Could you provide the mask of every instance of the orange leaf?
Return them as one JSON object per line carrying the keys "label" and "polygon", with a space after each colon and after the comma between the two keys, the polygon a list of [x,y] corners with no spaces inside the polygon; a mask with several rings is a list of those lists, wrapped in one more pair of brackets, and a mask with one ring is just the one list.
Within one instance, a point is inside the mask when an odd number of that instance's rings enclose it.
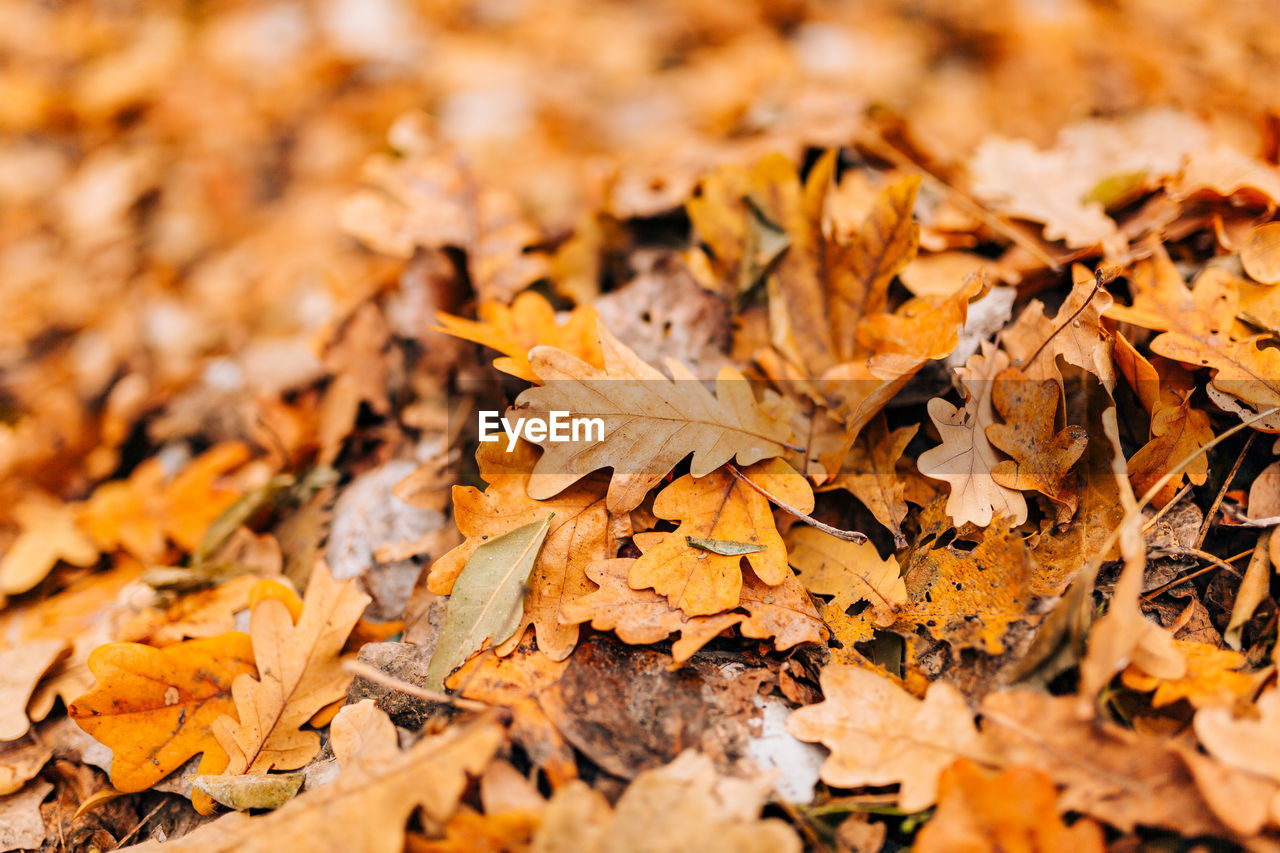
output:
{"label": "orange leaf", "polygon": [[219,773],[227,766],[227,755],[213,734],[212,723],[222,715],[235,715],[235,705],[231,697],[231,683],[237,676],[254,674],[253,648],[249,636],[241,632],[230,632],[215,637],[184,642],[161,649],[133,643],[114,643],[101,646],[90,655],[88,664],[97,681],[93,689],[71,703],[69,715],[90,735],[112,749],[111,783],[118,789],[127,792],[142,791],[154,785],[197,753],[205,753],[200,765],[201,773]]}

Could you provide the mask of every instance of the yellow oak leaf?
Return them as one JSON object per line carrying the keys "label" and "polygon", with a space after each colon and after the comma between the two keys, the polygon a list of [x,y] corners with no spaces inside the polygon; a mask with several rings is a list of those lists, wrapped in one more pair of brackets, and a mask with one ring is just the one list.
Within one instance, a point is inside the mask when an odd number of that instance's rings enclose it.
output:
{"label": "yellow oak leaf", "polygon": [[1068,827],[1059,816],[1057,804],[1058,792],[1051,776],[1031,767],[1013,767],[997,772],[986,770],[969,759],[960,759],[943,771],[938,784],[938,806],[933,816],[920,832],[912,849],[917,853],[947,853],[958,850],[980,853],[1019,850],[1037,853],[1103,853],[1105,849],[1103,830],[1089,818],[1081,818]]}
{"label": "yellow oak leaf", "polygon": [[227,754],[213,733],[213,723],[222,716],[236,714],[231,685],[237,677],[250,677],[255,671],[251,639],[242,632],[231,632],[214,637],[188,641],[160,649],[133,643],[113,643],[97,647],[88,658],[88,666],[97,681],[92,690],[76,699],[69,707],[69,715],[90,735],[112,749],[111,783],[120,791],[131,792],[148,789],[196,754],[201,753],[200,773],[220,773],[227,767]]}
{"label": "yellow oak leaf", "polygon": [[[668,597],[672,604],[690,616],[709,615],[730,609],[738,605],[742,587],[742,554],[720,554],[695,545],[689,539],[712,540],[744,543],[759,549],[745,555],[745,559],[763,583],[776,587],[790,575],[785,546],[776,528],[769,499],[723,467],[703,477],[684,475],[658,494],[652,510],[657,517],[680,522],[676,532],[667,534],[632,565],[630,584],[635,589],[651,588]],[[783,460],[774,459],[745,468],[742,475],[781,501],[805,513],[814,509],[813,493],[806,480]]]}
{"label": "yellow oak leaf", "polygon": [[898,609],[907,601],[906,588],[895,556],[883,560],[872,542],[853,542],[842,540],[820,530],[808,527],[796,527],[789,533],[788,538],[791,565],[797,570],[800,582],[812,593],[833,596],[831,604],[842,612],[860,599],[869,602],[877,624],[883,627],[894,623]]}
{"label": "yellow oak leaf", "polygon": [[498,649],[500,654],[509,653],[520,641],[526,627],[533,625],[541,651],[559,661],[568,657],[577,643],[579,627],[562,621],[562,605],[592,591],[592,585],[584,571],[594,561],[615,557],[619,540],[631,533],[629,517],[609,512],[606,507],[606,485],[602,476],[591,476],[554,495],[550,500],[536,500],[529,496],[538,450],[524,441],[509,454],[496,443],[482,444],[476,454],[481,476],[490,486],[485,490],[454,486],[454,518],[466,540],[433,563],[427,580],[430,591],[439,595],[448,594],[467,561],[482,543],[552,514],[547,536],[531,570],[521,621],[509,641]]}
{"label": "yellow oak leaf", "polygon": [[73,506],[59,503],[42,495],[34,494],[27,497],[13,509],[13,516],[22,529],[0,562],[0,594],[15,595],[29,591],[45,578],[60,560],[76,566],[90,566],[98,560],[99,552],[94,542],[75,524],[76,512]]}
{"label": "yellow oak leaf", "polygon": [[319,734],[300,730],[321,709],[342,697],[351,676],[344,671],[338,656],[370,598],[358,590],[354,580],[335,582],[323,564],[317,564],[310,578],[302,612],[295,627],[286,604],[274,596],[262,599],[252,611],[250,634],[260,676],[256,679],[249,673],[238,676],[231,687],[237,714],[223,714],[212,726],[218,742],[229,756],[227,774],[265,773],[272,769],[291,770],[304,766],[320,749]]}
{"label": "yellow oak leaf", "polygon": [[745,466],[783,453],[791,431],[786,421],[759,406],[745,377],[727,366],[718,373],[714,395],[682,364],[668,359],[670,378],[640,359],[599,324],[598,329],[604,355],[603,371],[564,351],[551,347],[537,347],[529,354],[533,371],[545,386],[526,390],[518,398],[514,415],[550,420],[552,412],[572,412],[575,416],[599,419],[603,425],[603,439],[588,429],[566,441],[552,440],[549,433],[537,441],[547,449],[536,465],[529,495],[538,500],[550,498],[591,472],[606,467],[613,467],[607,502],[610,512],[625,512],[638,507],[649,490],[663,479],[680,460],[692,454],[691,473],[703,477],[732,459]]}
{"label": "yellow oak leaf", "polygon": [[1185,698],[1194,707],[1230,706],[1238,699],[1252,693],[1257,686],[1257,677],[1236,670],[1245,664],[1244,655],[1228,649],[1220,649],[1205,643],[1174,640],[1175,644],[1185,657],[1187,668],[1182,678],[1164,679],[1148,675],[1137,664],[1132,664],[1122,672],[1122,681],[1128,688],[1142,692],[1153,692],[1151,705],[1158,708]]}
{"label": "yellow oak leaf", "polygon": [[1048,497],[1058,508],[1058,523],[1065,523],[1074,514],[1078,499],[1075,486],[1069,479],[1070,471],[1083,454],[1088,441],[1085,428],[1074,423],[1055,433],[1055,424],[1062,392],[1054,379],[1032,380],[1016,367],[1001,371],[993,383],[992,403],[1004,422],[986,426],[986,436],[992,445],[1012,458],[992,467],[992,476],[997,485],[1022,491],[1035,490]]}
{"label": "yellow oak leaf", "polygon": [[525,291],[517,295],[510,307],[496,302],[483,303],[476,309],[480,320],[474,321],[441,312],[436,316],[440,324],[439,330],[499,351],[504,355],[494,361],[495,369],[535,384],[541,382],[530,367],[528,355],[533,347],[543,345],[554,346],[598,368],[603,367],[603,357],[597,333],[598,314],[592,306],[578,306],[563,324],[558,322],[555,311],[545,297],[535,291]]}

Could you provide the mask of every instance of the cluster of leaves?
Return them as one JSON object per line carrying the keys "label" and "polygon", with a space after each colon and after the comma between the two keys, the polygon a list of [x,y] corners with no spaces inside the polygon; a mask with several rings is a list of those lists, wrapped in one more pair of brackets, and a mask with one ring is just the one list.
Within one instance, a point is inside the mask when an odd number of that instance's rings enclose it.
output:
{"label": "cluster of leaves", "polygon": [[[3,13],[0,115],[6,208],[0,216],[0,623],[0,849],[162,849],[538,850],[1085,850],[1183,837],[1265,847],[1280,839],[1280,701],[1275,570],[1280,560],[1280,310],[1280,174],[1273,92],[1280,54],[1267,8],[1163,9],[1125,0],[1087,6],[878,0],[833,9],[805,2],[620,4],[380,2],[211,7],[30,5]],[[476,409],[509,407],[512,418],[563,412],[604,422],[603,441],[475,443]],[[1194,103],[1212,122],[1162,107]],[[1137,50],[1134,32],[1167,33]]]}

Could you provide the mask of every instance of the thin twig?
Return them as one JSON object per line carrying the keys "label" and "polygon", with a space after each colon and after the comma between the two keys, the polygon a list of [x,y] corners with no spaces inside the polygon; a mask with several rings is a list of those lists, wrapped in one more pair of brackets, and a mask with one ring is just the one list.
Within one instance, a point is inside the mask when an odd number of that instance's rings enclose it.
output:
{"label": "thin twig", "polygon": [[1201,548],[1206,538],[1212,522],[1231,483],[1234,479],[1257,434],[1251,431],[1242,449],[1205,516],[1202,522],[1195,544],[1195,548]]}
{"label": "thin twig", "polygon": [[[1187,548],[1169,549],[1172,553],[1189,555],[1211,564],[1186,575],[1175,578],[1141,597],[1143,601],[1150,601],[1167,590],[1200,576],[1216,568],[1226,569],[1230,573],[1237,577],[1241,577],[1241,573],[1225,561],[1199,549]],[[1254,553],[1251,549],[1231,558],[1232,560]]]}
{"label": "thin twig", "polygon": [[420,687],[392,676],[374,667],[359,661],[347,661],[342,665],[346,671],[354,675],[401,693],[407,694],[426,701],[453,706],[464,710],[479,711],[488,710],[491,706],[482,702],[468,699],[441,692]]}
{"label": "thin twig", "polygon": [[167,799],[161,801],[136,824],[129,832],[116,842],[111,849],[117,849],[123,846],[134,837],[136,833],[157,814],[159,810],[165,806],[169,801]]}
{"label": "thin twig", "polygon": [[744,475],[736,466],[731,463],[727,466],[732,475],[752,488],[779,508],[803,522],[839,539],[859,543],[864,543],[868,541],[868,537],[859,531],[845,530],[828,525],[782,501]]}
{"label": "thin twig", "polygon": [[1021,363],[1021,367],[1029,367],[1044,350],[1051,341],[1061,332],[1077,319],[1080,315],[1089,305],[1103,286],[1103,274],[1101,269],[1095,271],[1093,288],[1077,310],[1044,339],[1033,353]]}
{"label": "thin twig", "polygon": [[1143,526],[1142,531],[1144,534],[1151,529],[1154,525],[1186,496],[1193,487],[1189,484],[1184,487],[1167,503],[1156,512]]}

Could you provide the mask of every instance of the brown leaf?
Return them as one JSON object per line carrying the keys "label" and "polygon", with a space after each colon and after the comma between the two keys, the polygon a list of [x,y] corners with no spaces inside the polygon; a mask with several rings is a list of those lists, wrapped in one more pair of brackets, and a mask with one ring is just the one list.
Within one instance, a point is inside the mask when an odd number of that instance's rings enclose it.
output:
{"label": "brown leaf", "polygon": [[874,544],[867,542],[857,543],[839,539],[824,532],[810,527],[796,527],[788,535],[791,565],[796,569],[801,583],[812,593],[832,596],[831,605],[843,612],[858,600],[866,600],[870,605],[881,628],[894,623],[897,612],[907,599],[906,590],[896,558],[892,556],[882,560]]}
{"label": "brown leaf", "polygon": [[991,444],[1012,458],[992,467],[992,477],[999,486],[1022,491],[1035,490],[1046,496],[1058,506],[1058,523],[1065,523],[1074,514],[1078,498],[1073,484],[1068,480],[1071,470],[1083,454],[1088,440],[1085,428],[1074,423],[1055,433],[1055,423],[1061,398],[1058,383],[1052,379],[1032,380],[1016,367],[1000,372],[993,383],[992,400],[1004,423],[986,426],[986,435]]}
{"label": "brown leaf", "polygon": [[481,543],[552,514],[548,534],[530,573],[522,618],[510,641],[498,650],[504,654],[516,647],[529,624],[534,626],[540,650],[557,660],[564,660],[572,651],[578,639],[578,625],[561,622],[563,604],[586,595],[592,588],[584,570],[594,561],[614,557],[619,539],[631,533],[627,516],[611,514],[605,507],[606,485],[600,476],[591,477],[555,494],[550,500],[535,500],[529,496],[530,485],[541,475],[534,473],[538,450],[523,441],[509,454],[496,443],[480,445],[477,456],[481,477],[490,484],[485,491],[459,486],[454,488],[454,518],[467,541],[449,551],[433,564],[428,578],[429,590],[438,595],[448,594],[467,560]]}
{"label": "brown leaf", "polygon": [[1245,244],[1241,249],[1240,256],[1245,272],[1255,281],[1265,285],[1280,284],[1280,223],[1272,222],[1255,227],[1250,232]]}
{"label": "brown leaf", "polygon": [[51,639],[26,643],[0,653],[0,741],[13,741],[25,735],[30,725],[26,709],[30,698],[37,684],[57,662],[68,655],[70,650],[65,640]]}
{"label": "brown leaf", "polygon": [[839,473],[825,488],[842,488],[856,496],[893,535],[897,548],[907,545],[901,529],[908,509],[905,497],[905,484],[897,474],[896,467],[907,445],[918,431],[918,425],[905,426],[890,432],[884,417],[876,417],[862,430],[840,466]]}
{"label": "brown leaf", "polygon": [[213,723],[213,731],[229,758],[227,774],[265,773],[272,769],[291,770],[304,766],[320,749],[319,735],[300,730],[322,708],[342,697],[351,676],[343,670],[337,655],[370,599],[356,588],[355,581],[335,582],[324,565],[319,563],[312,573],[302,611],[295,627],[287,606],[277,598],[262,599],[252,610],[251,637],[260,675],[257,679],[248,674],[238,676],[231,687],[238,719],[226,715]]}

